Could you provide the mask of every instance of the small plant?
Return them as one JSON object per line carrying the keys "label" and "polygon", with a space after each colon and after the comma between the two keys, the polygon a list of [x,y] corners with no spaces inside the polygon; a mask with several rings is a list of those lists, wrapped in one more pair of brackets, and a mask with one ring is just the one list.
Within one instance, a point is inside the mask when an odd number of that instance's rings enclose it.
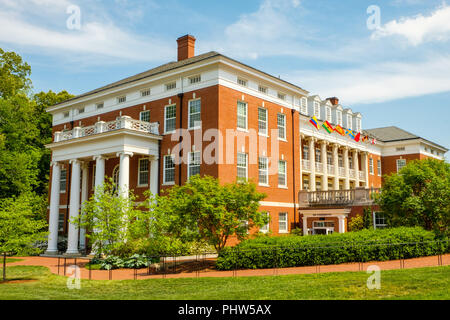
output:
{"label": "small plant", "polygon": [[358,215],[358,216],[352,218],[350,222],[348,223],[349,231],[353,232],[355,231],[359,231],[364,229],[364,220],[362,216]]}
{"label": "small plant", "polygon": [[303,234],[303,229],[299,227],[295,227],[297,228],[291,230],[290,234],[293,235],[302,236]]}

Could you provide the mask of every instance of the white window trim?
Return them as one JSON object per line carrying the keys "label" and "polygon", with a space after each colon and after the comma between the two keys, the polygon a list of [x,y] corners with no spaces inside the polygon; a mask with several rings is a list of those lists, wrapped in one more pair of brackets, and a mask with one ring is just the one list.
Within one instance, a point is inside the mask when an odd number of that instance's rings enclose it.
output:
{"label": "white window trim", "polygon": [[[244,152],[238,152],[237,155],[242,154],[244,154],[246,159],[245,170],[245,180],[248,181],[248,154]],[[238,177],[237,172],[239,167],[238,164],[238,160],[236,163],[236,177],[239,179],[243,179],[242,177]]]}
{"label": "white window trim", "polygon": [[[199,153],[200,155],[200,163],[197,165],[200,169],[201,171],[201,152],[199,151],[192,151],[194,152],[189,152],[188,157],[188,176],[187,174],[188,179],[188,181],[191,175],[191,154],[194,154]],[[199,174],[201,173],[200,171]]]}
{"label": "white window trim", "polygon": [[[175,132],[176,130],[176,125],[175,125],[175,129],[171,131],[167,131],[167,127],[166,129],[167,123],[167,110],[170,106],[171,107],[175,106],[175,124],[176,122],[176,118],[177,120],[176,113],[176,104],[169,104],[171,105],[166,105],[164,108],[164,134],[171,134]],[[173,119],[172,117],[171,119]]]}
{"label": "white window trim", "polygon": [[407,162],[406,159],[396,159],[397,174],[401,169],[399,169],[399,161],[401,161],[405,163],[406,164],[402,166],[402,168],[406,166]]}
{"label": "white window trim", "polygon": [[196,126],[195,123],[193,127],[190,127],[190,123],[191,115],[190,110],[191,106],[191,102],[196,101],[200,101],[200,110],[199,115],[200,113],[200,120],[201,118],[201,98],[196,98],[198,99],[194,99],[188,100],[188,130],[194,130],[199,129],[203,126],[201,125],[202,121],[201,120],[199,121],[200,123],[201,124]]}
{"label": "white window trim", "polygon": [[[172,162],[174,162],[174,156],[172,155],[165,155],[163,158],[163,184],[164,186],[173,185],[175,184],[175,174],[174,175],[174,180],[172,181],[166,181],[166,170],[169,170],[166,167],[166,157],[170,157],[172,158]],[[175,173],[175,166],[173,169]]]}
{"label": "white window trim", "polygon": [[147,122],[150,122],[150,110],[144,110],[140,112],[139,115],[139,120],[142,121],[144,120],[141,120],[143,112],[144,113],[148,113],[149,115],[149,121]]}
{"label": "white window trim", "polygon": [[[146,158],[139,158],[138,161],[138,170],[137,183],[137,187],[147,187],[149,184],[148,179],[146,183],[140,183],[141,165],[141,161],[147,160],[146,161],[148,162],[148,159]],[[147,172],[147,173],[149,177],[150,171],[150,166],[148,163]]]}
{"label": "white window trim", "polygon": [[[288,227],[289,221],[289,217],[287,212],[280,212],[278,215],[278,233],[283,234],[287,234],[289,229],[289,225]],[[284,230],[280,229],[280,217],[281,215],[285,215],[286,219],[285,221],[286,223],[286,229]]]}
{"label": "white window trim", "polygon": [[377,175],[380,176],[382,175],[382,165],[381,160],[377,160]]}
{"label": "white window trim", "polygon": [[[258,184],[259,186],[268,187],[270,186],[269,179],[269,161],[268,157],[264,157],[264,156],[258,158]],[[261,170],[259,167],[259,160],[261,159],[265,159],[266,163],[266,168],[265,170]],[[259,177],[261,171],[263,171],[264,172],[267,179],[267,183],[261,183]]]}
{"label": "white window trim", "polygon": [[[269,132],[268,127],[268,110],[266,108],[262,107],[258,107],[258,135],[266,137],[269,137],[268,132]],[[260,109],[265,111],[266,117],[265,123],[266,129],[266,133],[261,133],[259,127],[259,121],[264,122],[259,119],[259,111]]]}
{"label": "white window trim", "polygon": [[267,224],[263,226],[259,229],[260,232],[265,234],[269,232],[270,230],[270,219],[271,221],[270,213],[268,212],[266,212],[266,216],[269,217],[269,220]]}
{"label": "white window trim", "polygon": [[[287,161],[283,160],[279,160],[278,163],[278,188],[286,188],[287,190]],[[280,170],[280,162],[284,162],[285,166],[284,180],[284,184],[282,185],[279,184]]]}
{"label": "white window trim", "polygon": [[372,175],[374,175],[374,165],[373,158],[369,158],[369,173]]}
{"label": "white window trim", "polygon": [[280,130],[278,134],[278,140],[282,141],[287,142],[287,138],[286,121],[286,115],[282,113],[278,113],[277,115],[277,128],[279,131],[278,119],[278,116],[281,115],[283,116],[284,120],[284,126],[283,130],[284,134],[284,138],[281,138],[280,135]]}
{"label": "white window trim", "polygon": [[60,193],[62,194],[66,193],[68,187],[67,184],[68,180],[67,178],[68,170],[64,168],[65,169],[61,169],[60,174],[60,180],[59,182],[61,187],[61,180],[62,182],[61,175],[62,171],[65,171],[66,172],[65,183],[65,190],[62,190],[60,186]]}
{"label": "white window trim", "polygon": [[[236,112],[237,117],[237,121],[236,126],[237,130],[239,130],[243,131],[248,132],[248,103],[244,102],[239,100],[237,103],[237,114]],[[239,110],[239,103],[241,103],[245,105],[246,114],[245,118],[245,128],[242,128],[238,126]]]}

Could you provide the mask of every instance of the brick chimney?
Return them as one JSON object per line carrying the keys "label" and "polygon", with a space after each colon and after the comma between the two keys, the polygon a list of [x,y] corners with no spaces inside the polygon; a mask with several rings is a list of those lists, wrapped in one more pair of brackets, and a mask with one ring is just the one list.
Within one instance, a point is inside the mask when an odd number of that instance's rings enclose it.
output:
{"label": "brick chimney", "polygon": [[338,105],[339,103],[339,99],[336,97],[330,97],[332,98],[328,98],[326,99],[330,101],[332,105]]}
{"label": "brick chimney", "polygon": [[195,56],[195,44],[196,38],[191,35],[186,35],[177,39],[178,47],[178,61],[184,60]]}

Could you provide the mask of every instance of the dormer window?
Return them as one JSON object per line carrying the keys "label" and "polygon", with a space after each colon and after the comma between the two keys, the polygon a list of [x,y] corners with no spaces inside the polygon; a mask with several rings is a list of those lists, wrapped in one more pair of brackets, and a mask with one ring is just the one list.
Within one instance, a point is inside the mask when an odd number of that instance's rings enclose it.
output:
{"label": "dormer window", "polygon": [[103,109],[104,105],[103,101],[102,103],[97,103],[96,106],[96,110]]}
{"label": "dormer window", "polygon": [[143,97],[150,96],[151,92],[151,90],[149,89],[144,89],[146,90],[142,90],[141,93],[141,97]]}
{"label": "dormer window", "polygon": [[347,115],[347,128],[350,130],[352,130],[352,117],[351,115]]}
{"label": "dormer window", "polygon": [[282,93],[278,92],[278,98],[282,100],[286,100],[286,95]]}
{"label": "dormer window", "polygon": [[78,109],[78,114],[83,114],[85,112],[85,108],[83,107]]}
{"label": "dormer window", "polygon": [[63,118],[68,118],[70,115],[69,111],[63,113]]}
{"label": "dormer window", "polygon": [[343,118],[342,120],[342,113],[341,111],[337,111],[337,124],[341,126],[343,125],[342,122]]}
{"label": "dormer window", "polygon": [[201,82],[201,75],[197,75],[195,76],[189,77],[189,84],[192,84],[190,85]]}
{"label": "dormer window", "polygon": [[331,107],[326,107],[326,120],[330,122],[332,121],[332,118]]}
{"label": "dormer window", "polygon": [[259,84],[258,91],[262,93],[267,94],[268,88],[260,85]]}
{"label": "dormer window", "polygon": [[316,118],[320,118],[320,106],[318,102],[314,102],[314,115]]}
{"label": "dormer window", "polygon": [[361,119],[356,119],[356,130],[357,132],[361,132]]}
{"label": "dormer window", "polygon": [[238,78],[237,81],[238,84],[242,86],[247,87],[248,83],[248,81],[244,79],[240,78]]}
{"label": "dormer window", "polygon": [[122,104],[120,103],[125,103],[126,101],[126,96],[122,96],[117,98],[117,103]]}
{"label": "dormer window", "polygon": [[306,114],[307,114],[307,100],[304,96],[303,99],[302,97],[300,101],[301,103],[301,113]]}
{"label": "dormer window", "polygon": [[166,91],[172,90],[176,88],[176,83],[175,81],[170,83],[165,84]]}

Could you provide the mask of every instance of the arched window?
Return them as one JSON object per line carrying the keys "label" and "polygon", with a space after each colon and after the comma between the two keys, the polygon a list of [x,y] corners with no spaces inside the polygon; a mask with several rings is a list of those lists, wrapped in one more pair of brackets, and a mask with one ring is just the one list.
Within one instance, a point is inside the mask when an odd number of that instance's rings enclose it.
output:
{"label": "arched window", "polygon": [[116,165],[113,170],[113,174],[112,175],[113,181],[115,185],[116,190],[118,190],[119,186],[119,165]]}

